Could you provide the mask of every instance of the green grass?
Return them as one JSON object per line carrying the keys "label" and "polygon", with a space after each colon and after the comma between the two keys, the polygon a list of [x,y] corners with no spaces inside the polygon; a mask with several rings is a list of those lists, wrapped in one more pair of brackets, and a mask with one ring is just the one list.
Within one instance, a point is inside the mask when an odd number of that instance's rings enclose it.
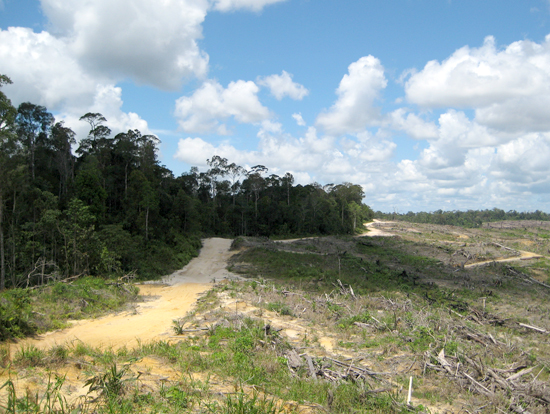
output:
{"label": "green grass", "polygon": [[284,315],[291,316],[293,315],[291,308],[287,305],[283,303],[277,302],[274,302],[266,304],[266,309],[272,311],[276,312],[281,315],[286,316]]}
{"label": "green grass", "polygon": [[275,401],[264,397],[260,398],[256,392],[250,395],[242,391],[233,397],[230,394],[223,403],[214,403],[208,406],[208,412],[215,414],[276,414],[284,412],[282,408],[277,405]]}
{"label": "green grass", "polygon": [[139,290],[134,285],[115,283],[110,283],[111,281],[93,277],[84,277],[69,283],[58,282],[35,289],[11,289],[0,293],[0,342],[12,338],[19,338],[30,335],[64,327],[68,319],[92,318],[120,308],[130,301],[136,299]]}

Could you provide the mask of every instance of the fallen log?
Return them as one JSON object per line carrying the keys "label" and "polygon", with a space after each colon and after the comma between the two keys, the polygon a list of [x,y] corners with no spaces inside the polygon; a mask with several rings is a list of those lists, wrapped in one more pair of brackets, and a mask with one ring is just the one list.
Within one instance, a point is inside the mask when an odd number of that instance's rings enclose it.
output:
{"label": "fallen log", "polygon": [[521,323],[519,323],[520,326],[533,330],[534,330],[540,333],[550,333],[549,331],[543,328],[541,328],[534,326]]}
{"label": "fallen log", "polygon": [[534,370],[535,367],[531,367],[522,370],[512,375],[507,378],[507,381],[513,381],[521,377],[530,373]]}

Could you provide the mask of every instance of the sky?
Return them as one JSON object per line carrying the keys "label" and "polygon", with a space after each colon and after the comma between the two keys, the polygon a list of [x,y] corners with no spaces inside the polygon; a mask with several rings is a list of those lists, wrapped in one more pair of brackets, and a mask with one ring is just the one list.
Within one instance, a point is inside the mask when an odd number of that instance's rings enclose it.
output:
{"label": "sky", "polygon": [[78,119],[87,112],[103,113],[114,134],[133,129],[160,137],[159,161],[178,176],[195,166],[205,172],[208,160],[216,154],[246,168],[264,164],[271,174],[293,173],[296,184],[360,184],[366,193],[364,202],[376,210],[387,212],[486,209],[550,212],[550,0],[75,0],[0,0],[0,73],[9,76],[14,83],[2,88],[15,106],[25,101],[42,105],[77,133],[78,140],[88,136],[89,125]]}

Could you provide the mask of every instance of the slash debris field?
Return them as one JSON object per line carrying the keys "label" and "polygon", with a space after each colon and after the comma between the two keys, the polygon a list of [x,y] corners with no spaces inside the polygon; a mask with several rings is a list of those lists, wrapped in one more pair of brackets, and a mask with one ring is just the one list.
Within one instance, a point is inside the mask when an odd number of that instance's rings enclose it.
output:
{"label": "slash debris field", "polygon": [[170,321],[169,331],[159,339],[138,338],[136,346],[101,347],[75,341],[44,348],[35,345],[15,348],[13,344],[0,344],[0,412],[71,412],[314,413],[547,413],[550,402],[550,259],[550,226],[543,222],[503,222],[477,229],[403,223],[378,223],[374,224],[392,237],[325,237],[284,242],[240,237],[232,242],[232,253],[224,279],[212,278],[211,288],[201,295],[190,312]]}

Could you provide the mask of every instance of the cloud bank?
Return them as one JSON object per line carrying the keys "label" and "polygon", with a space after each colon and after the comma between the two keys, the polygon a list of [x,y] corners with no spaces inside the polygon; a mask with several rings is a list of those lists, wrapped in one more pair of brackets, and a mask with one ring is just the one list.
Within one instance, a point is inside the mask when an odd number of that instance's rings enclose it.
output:
{"label": "cloud bank", "polygon": [[[314,91],[295,81],[292,74],[278,67],[272,75],[224,82],[209,78],[210,56],[200,46],[203,24],[208,13],[248,11],[259,12],[285,0],[82,0],[40,0],[48,22],[47,31],[35,32],[29,28],[15,27],[0,31],[0,72],[9,75],[15,83],[3,89],[16,105],[26,100],[45,106],[79,133],[85,127],[77,118],[89,111],[104,113],[114,131],[136,128],[149,133],[147,121],[139,114],[123,111],[121,82],[131,82],[167,91],[179,91],[183,85],[199,85],[174,101],[174,116],[183,134],[174,158],[191,165],[202,165],[216,153],[242,165],[266,164],[275,173],[291,172],[304,183],[314,180],[324,183],[351,181],[362,185],[366,192],[366,202],[381,210],[415,210],[508,207],[523,209],[543,208],[550,200],[550,74],[550,35],[541,41],[522,40],[500,47],[490,35],[477,47],[465,45],[441,61],[428,61],[423,68],[407,68],[400,78],[403,98],[390,106],[384,96],[392,79],[381,60],[371,54],[350,62],[338,85],[327,85],[336,92],[331,106],[312,110]],[[238,147],[229,137],[243,126],[256,131],[247,150]],[[263,100],[269,95],[293,107],[285,120]],[[217,135],[216,145],[211,142],[212,135]]]}
{"label": "cloud bank", "polygon": [[[202,36],[202,25],[208,12],[214,10],[225,12],[240,10],[261,11],[264,7],[282,0],[172,0],[159,2],[150,0],[90,0],[80,1],[58,0],[40,0],[42,10],[48,21],[48,30],[36,34],[31,28],[13,27],[0,31],[0,73],[8,74],[15,83],[5,88],[15,106],[26,100],[45,106],[77,131],[82,129],[77,117],[89,111],[101,112],[108,118],[110,127],[116,132],[120,128],[144,128],[147,133],[147,122],[135,114],[122,112],[121,90],[116,83],[130,80],[137,84],[149,85],[164,90],[177,90],[189,79],[206,79],[210,56],[197,45]],[[267,109],[247,107],[254,102],[239,102],[240,98],[255,99],[247,91],[247,86],[236,82],[231,88],[244,88],[232,103],[230,96],[225,98],[226,110],[238,120],[247,122],[250,117],[266,118]],[[247,110],[262,112],[254,114]]]}

